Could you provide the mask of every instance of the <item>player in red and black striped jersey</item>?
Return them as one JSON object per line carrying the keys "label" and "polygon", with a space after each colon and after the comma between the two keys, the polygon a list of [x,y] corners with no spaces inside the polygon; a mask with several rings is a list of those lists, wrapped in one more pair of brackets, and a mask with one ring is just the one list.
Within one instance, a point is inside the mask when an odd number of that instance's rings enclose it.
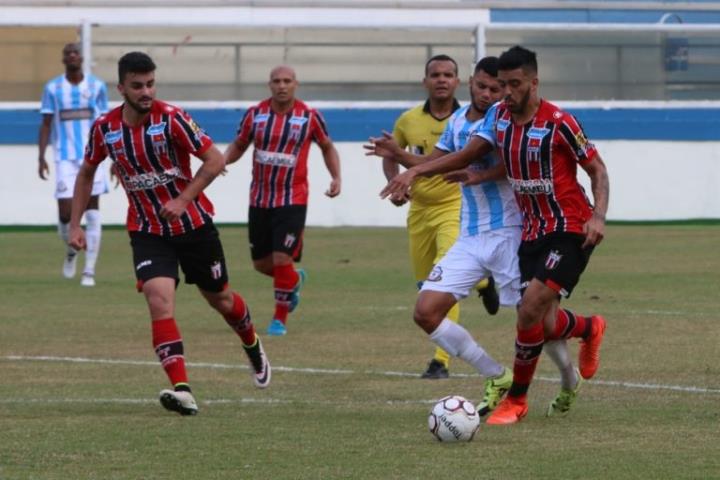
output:
{"label": "player in red and black striped jersey", "polygon": [[[461,151],[447,155],[424,165],[428,172],[439,173],[463,168],[473,159],[482,157],[494,148],[503,160],[508,178],[515,191],[524,220],[523,239],[518,253],[523,293],[518,313],[513,383],[506,397],[487,420],[487,424],[512,424],[523,418],[527,412],[527,392],[545,342],[581,338],[579,373],[586,380],[595,374],[599,365],[599,351],[606,325],[602,316],[585,317],[560,308],[560,298],[569,296],[586,266],[593,249],[603,238],[609,191],[607,170],[595,147],[589,142],[576,118],[538,97],[537,61],[535,53],[521,47],[513,47],[499,57],[498,80],[504,90],[504,100],[489,108],[484,122]],[[574,400],[580,384],[580,377],[572,388],[563,387],[548,411],[549,415],[566,412]],[[401,198],[407,193],[413,177],[406,172],[392,180],[382,192]],[[576,177],[578,164],[590,176],[595,205],[591,205]]]}
{"label": "player in red and black striped jersey", "polygon": [[[189,386],[185,366],[183,342],[175,320],[175,289],[179,281],[178,264],[182,268],[187,283],[197,285],[202,295],[240,337],[251,365],[255,385],[260,388],[269,386],[270,366],[251,320],[248,308],[241,296],[230,289],[222,245],[212,221],[213,206],[203,191],[225,167],[224,158],[207,134],[181,109],[155,99],[155,64],[149,56],[140,52],[131,52],[120,58],[118,90],[125,100],[123,104],[97,119],[92,126],[83,164],[76,180],[71,221],[70,244],[78,249],[86,246],[85,236],[80,224],[82,209],[74,207],[85,205],[90,194],[95,170],[105,158],[110,157],[128,197],[127,228],[130,236],[138,288],[145,296],[150,312],[155,350],[173,388],[161,392],[160,399],[163,407],[184,415],[196,415],[197,407]],[[203,163],[193,177],[189,155],[197,156]]]}
{"label": "player in red and black striped jersey", "polygon": [[228,147],[225,153],[226,164],[236,162],[252,144],[254,148],[249,208],[249,238],[253,263],[256,270],[274,278],[275,302],[275,314],[268,328],[269,335],[285,335],[288,313],[296,307],[299,300],[299,291],[306,275],[303,269],[295,269],[294,262],[300,260],[308,197],[308,154],[313,141],[320,147],[326,167],[331,176],[330,186],[325,194],[332,198],[340,194],[341,182],[339,156],[330,138],[322,115],[294,96],[298,83],[294,70],[290,67],[283,65],[274,68],[270,74],[269,86],[271,97],[248,109],[240,123],[236,139]]}

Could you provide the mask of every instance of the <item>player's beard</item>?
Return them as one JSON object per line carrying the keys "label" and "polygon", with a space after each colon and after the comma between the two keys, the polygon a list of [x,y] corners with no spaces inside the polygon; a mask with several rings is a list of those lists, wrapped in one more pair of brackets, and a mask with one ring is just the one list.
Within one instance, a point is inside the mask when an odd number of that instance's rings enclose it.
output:
{"label": "player's beard", "polygon": [[508,107],[513,114],[520,114],[524,113],[528,105],[531,93],[531,89],[529,87],[528,89],[520,100],[519,102],[515,102],[512,106],[509,105]]}
{"label": "player's beard", "polygon": [[[137,102],[134,102],[125,95],[125,103],[133,109],[136,113],[143,114],[149,113],[152,107],[152,102],[149,107],[144,107]],[[144,100],[150,97],[144,97],[139,100]],[[151,97],[150,100],[154,100]]]}

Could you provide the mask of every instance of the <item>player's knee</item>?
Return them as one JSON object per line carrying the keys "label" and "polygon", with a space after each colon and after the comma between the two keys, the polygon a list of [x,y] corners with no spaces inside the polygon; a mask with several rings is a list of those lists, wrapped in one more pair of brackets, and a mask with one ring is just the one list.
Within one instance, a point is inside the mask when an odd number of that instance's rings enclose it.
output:
{"label": "player's knee", "polygon": [[221,314],[224,315],[230,314],[233,310],[234,300],[231,289],[227,288],[221,292],[209,292],[201,290],[203,295],[210,306]]}
{"label": "player's knee", "polygon": [[149,295],[146,297],[151,316],[154,319],[170,318],[174,316],[173,302],[171,299],[159,294]]}
{"label": "player's knee", "polygon": [[443,316],[437,313],[430,303],[418,301],[416,304],[414,312],[414,322],[427,333],[430,333],[434,331],[442,320]]}
{"label": "player's knee", "polygon": [[269,262],[265,259],[253,261],[253,265],[254,269],[260,273],[270,276],[274,275],[273,274],[273,266],[272,262]]}
{"label": "player's knee", "polygon": [[518,308],[517,315],[517,323],[520,328],[528,328],[542,321],[543,318],[541,306],[534,302],[526,302],[524,298],[523,301]]}

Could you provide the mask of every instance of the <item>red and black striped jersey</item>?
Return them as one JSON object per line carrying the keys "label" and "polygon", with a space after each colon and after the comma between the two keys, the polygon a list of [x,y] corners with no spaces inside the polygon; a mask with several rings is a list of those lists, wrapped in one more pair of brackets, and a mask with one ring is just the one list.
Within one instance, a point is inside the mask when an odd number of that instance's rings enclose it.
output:
{"label": "red and black striped jersey", "polygon": [[276,114],[271,107],[271,100],[267,99],[247,110],[239,125],[236,142],[254,145],[252,180],[250,191],[250,207],[271,208],[292,205],[307,205],[308,197],[307,162],[311,141],[322,144],[329,140],[326,124],[321,114],[296,98],[291,110],[284,114]]}
{"label": "red and black striped jersey", "polygon": [[508,178],[515,192],[523,217],[523,240],[533,240],[554,232],[583,233],[583,226],[592,214],[592,206],[583,188],[577,180],[577,166],[589,164],[598,154],[596,148],[586,137],[581,125],[573,116],[543,99],[532,121],[522,125],[515,124],[504,102],[499,102],[488,110],[485,122],[474,134],[486,139],[495,145],[506,166]]}
{"label": "red and black striped jersey", "polygon": [[211,138],[196,124],[188,114],[178,107],[155,100],[145,124],[133,127],[129,126],[122,121],[122,105],[99,117],[92,126],[85,154],[85,161],[95,166],[109,156],[126,192],[129,204],[127,218],[127,231],[137,231],[166,236],[174,236],[196,229],[209,221],[214,213],[213,205],[202,192],[189,204],[184,214],[177,220],[170,222],[162,218],[159,213],[164,204],[180,195],[192,179],[190,154],[200,155],[213,145]]}

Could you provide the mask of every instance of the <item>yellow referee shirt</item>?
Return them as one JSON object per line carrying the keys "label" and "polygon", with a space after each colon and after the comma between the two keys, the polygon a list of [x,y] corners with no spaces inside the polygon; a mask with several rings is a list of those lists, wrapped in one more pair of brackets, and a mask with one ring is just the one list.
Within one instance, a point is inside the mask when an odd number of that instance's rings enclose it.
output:
{"label": "yellow referee shirt", "polygon": [[[401,114],[394,126],[393,136],[402,148],[409,148],[413,154],[426,155],[432,151],[443,132],[449,117],[441,120],[435,118],[430,112],[429,100]],[[413,184],[411,193],[412,203],[421,206],[433,206],[448,202],[460,202],[461,192],[458,185],[446,182],[441,175],[417,178]],[[461,107],[455,99],[453,107],[453,112]]]}

